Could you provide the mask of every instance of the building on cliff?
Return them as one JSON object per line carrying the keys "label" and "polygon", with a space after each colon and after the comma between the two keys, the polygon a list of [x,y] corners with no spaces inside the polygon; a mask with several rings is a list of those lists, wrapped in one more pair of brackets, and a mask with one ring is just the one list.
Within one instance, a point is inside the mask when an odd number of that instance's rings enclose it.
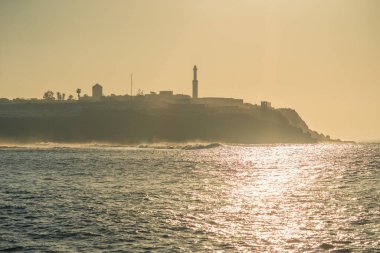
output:
{"label": "building on cliff", "polygon": [[99,99],[103,97],[103,87],[99,84],[98,83],[96,84],[92,87],[92,98],[97,99]]}
{"label": "building on cliff", "polygon": [[271,103],[272,102],[265,101],[261,101],[261,108],[266,110],[267,109],[271,109],[272,108]]}

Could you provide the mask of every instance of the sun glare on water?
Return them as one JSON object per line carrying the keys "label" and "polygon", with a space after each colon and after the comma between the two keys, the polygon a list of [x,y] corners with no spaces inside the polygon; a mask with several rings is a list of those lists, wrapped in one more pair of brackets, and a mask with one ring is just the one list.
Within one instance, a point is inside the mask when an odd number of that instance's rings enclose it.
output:
{"label": "sun glare on water", "polygon": [[[214,195],[205,195],[206,201],[213,207],[207,212],[202,214],[201,224],[195,224],[196,227],[205,229],[238,248],[253,247],[266,247],[270,245],[288,245],[287,249],[302,249],[303,245],[301,242],[304,238],[316,236],[317,231],[329,225],[318,216],[323,215],[323,204],[315,200],[314,196],[328,200],[329,196],[320,187],[315,185],[315,181],[324,177],[324,170],[328,175],[330,161],[325,159],[326,149],[334,148],[321,145],[280,145],[276,146],[265,145],[252,147],[239,148],[231,154],[224,154],[212,159],[222,159],[225,166],[228,170],[228,177],[218,178],[225,187],[221,189],[208,189],[214,191]],[[279,250],[284,249],[274,246],[272,250]],[[317,164],[315,158],[321,156]]]}

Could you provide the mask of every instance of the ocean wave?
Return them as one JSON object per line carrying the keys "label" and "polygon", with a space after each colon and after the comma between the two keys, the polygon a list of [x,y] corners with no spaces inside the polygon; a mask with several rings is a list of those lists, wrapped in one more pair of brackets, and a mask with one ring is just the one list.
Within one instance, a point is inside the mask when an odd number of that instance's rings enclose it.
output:
{"label": "ocean wave", "polygon": [[133,144],[128,144],[106,143],[93,142],[85,143],[68,143],[46,142],[39,142],[37,143],[27,143],[23,144],[17,143],[6,143],[0,144],[0,149],[44,149],[67,148],[118,148],[141,149],[172,149],[191,150],[195,150],[217,148],[223,145],[219,143],[155,143]]}
{"label": "ocean wave", "polygon": [[207,149],[216,148],[222,146],[222,144],[218,143],[191,143],[175,144],[163,143],[159,143],[157,144],[142,144],[138,145],[139,148],[143,148],[162,149],[173,149],[190,150],[194,150]]}

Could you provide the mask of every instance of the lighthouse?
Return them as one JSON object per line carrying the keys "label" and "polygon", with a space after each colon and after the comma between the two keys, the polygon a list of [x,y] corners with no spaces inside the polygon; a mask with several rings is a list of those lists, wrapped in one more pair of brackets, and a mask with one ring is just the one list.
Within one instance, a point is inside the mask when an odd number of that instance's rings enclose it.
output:
{"label": "lighthouse", "polygon": [[197,67],[198,66],[194,65],[193,72],[193,97],[194,99],[198,98],[198,87],[197,72]]}

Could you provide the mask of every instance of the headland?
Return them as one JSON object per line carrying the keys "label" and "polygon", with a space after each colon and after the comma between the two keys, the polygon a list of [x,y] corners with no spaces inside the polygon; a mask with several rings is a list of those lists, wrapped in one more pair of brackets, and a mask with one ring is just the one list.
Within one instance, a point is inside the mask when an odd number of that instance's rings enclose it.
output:
{"label": "headland", "polygon": [[269,101],[263,101],[259,104],[245,103],[242,99],[215,97],[199,97],[198,90],[197,67],[193,66],[194,77],[192,83],[193,95],[175,94],[171,91],[151,92],[145,95],[140,91],[136,94],[117,95],[103,96],[103,87],[99,84],[95,84],[92,88],[92,96],[80,96],[81,90],[77,89],[78,99],[70,96],[66,99],[64,94],[46,91],[42,99],[0,99],[0,140],[10,142],[101,142],[124,143],[183,142],[193,141],[239,143],[249,144],[262,143],[312,143],[328,141],[338,141],[310,129],[294,109],[282,108],[274,109]]}

